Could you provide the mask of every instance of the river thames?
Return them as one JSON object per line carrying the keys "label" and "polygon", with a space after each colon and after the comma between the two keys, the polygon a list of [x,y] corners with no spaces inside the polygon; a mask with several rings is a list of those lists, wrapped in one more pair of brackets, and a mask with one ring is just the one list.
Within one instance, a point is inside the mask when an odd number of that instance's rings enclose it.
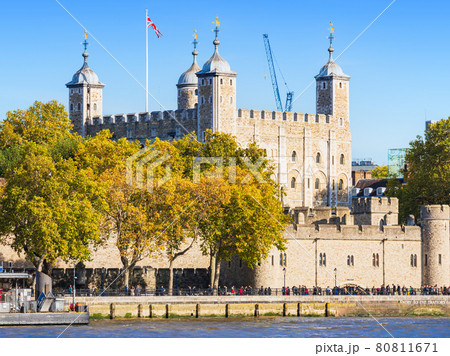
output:
{"label": "river thames", "polygon": [[450,318],[433,317],[397,318],[381,318],[377,319],[381,326],[373,318],[300,318],[262,317],[257,319],[253,318],[235,318],[163,319],[141,320],[137,319],[105,320],[92,320],[88,326],[72,326],[68,328],[64,326],[14,327],[0,327],[0,337],[48,338],[57,337],[62,333],[61,337],[76,338],[209,338],[324,338],[332,337],[337,338],[369,338],[390,337],[389,333],[396,338],[445,338],[450,337]]}

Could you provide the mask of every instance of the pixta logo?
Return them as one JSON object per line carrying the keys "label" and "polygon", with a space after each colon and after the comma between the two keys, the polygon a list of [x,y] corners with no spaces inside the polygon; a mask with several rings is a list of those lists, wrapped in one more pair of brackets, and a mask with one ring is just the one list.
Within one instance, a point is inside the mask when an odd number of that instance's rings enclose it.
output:
{"label": "pixta logo", "polygon": [[[171,177],[171,169],[170,165],[165,165],[165,173],[163,177],[158,179],[155,178],[155,170],[170,158],[169,154],[162,155],[156,150],[147,147],[142,149],[128,158],[126,162],[126,178],[127,182],[131,187],[135,184],[137,188],[142,189],[146,187],[147,191],[153,192],[154,186],[160,186],[167,182]],[[144,184],[144,178],[146,178],[146,184]],[[146,169],[146,174],[144,174],[144,169]]]}

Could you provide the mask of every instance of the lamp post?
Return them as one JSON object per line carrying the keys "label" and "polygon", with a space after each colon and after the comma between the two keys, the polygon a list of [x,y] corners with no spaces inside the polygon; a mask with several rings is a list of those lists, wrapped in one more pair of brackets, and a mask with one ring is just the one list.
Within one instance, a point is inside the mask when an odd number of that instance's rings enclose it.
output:
{"label": "lamp post", "polygon": [[284,266],[283,270],[284,274],[284,290],[286,287],[286,269]]}
{"label": "lamp post", "polygon": [[335,295],[337,295],[337,268],[334,268],[335,280]]}
{"label": "lamp post", "polygon": [[102,267],[102,296],[105,296],[105,267]]}

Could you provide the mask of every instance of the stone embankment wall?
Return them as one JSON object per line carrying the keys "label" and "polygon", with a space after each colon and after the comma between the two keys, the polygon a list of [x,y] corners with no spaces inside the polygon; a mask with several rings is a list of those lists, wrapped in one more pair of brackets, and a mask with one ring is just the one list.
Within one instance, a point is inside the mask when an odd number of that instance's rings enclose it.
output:
{"label": "stone embankment wall", "polygon": [[[301,296],[277,297],[245,296],[213,297],[91,297],[79,298],[78,302],[88,305],[91,317],[98,318],[120,318],[127,317],[158,318],[195,317],[228,317],[251,316],[315,316],[320,317],[343,316],[396,316],[400,317],[409,316],[450,316],[450,296]],[[66,304],[71,303],[71,298],[66,298]]]}

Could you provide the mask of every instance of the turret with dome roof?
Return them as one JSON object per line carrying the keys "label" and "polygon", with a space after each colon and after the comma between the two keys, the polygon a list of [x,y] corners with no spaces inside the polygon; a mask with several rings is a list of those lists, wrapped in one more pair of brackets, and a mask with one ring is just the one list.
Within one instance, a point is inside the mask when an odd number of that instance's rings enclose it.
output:
{"label": "turret with dome roof", "polygon": [[349,84],[350,76],[346,75],[338,64],[334,61],[333,56],[334,48],[332,47],[334,36],[333,37],[334,29],[331,23],[331,30],[329,38],[330,42],[329,49],[328,47],[329,57],[327,63],[321,68],[319,74],[315,76],[316,82],[316,110],[317,114],[333,115],[339,122],[340,126],[347,126],[349,123]]}
{"label": "turret with dome roof", "polygon": [[71,81],[66,84],[66,87],[69,88],[69,117],[73,125],[73,131],[80,133],[83,137],[85,134],[85,124],[88,122],[92,122],[93,117],[102,117],[102,90],[105,85],[99,81],[98,77],[94,71],[88,66],[87,59],[89,55],[87,51],[87,35],[85,31],[84,51],[82,55],[84,59],[84,62],[82,66],[73,76]]}
{"label": "turret with dome roof", "polygon": [[198,79],[196,73],[201,70],[197,63],[196,59],[198,52],[196,49],[198,43],[197,38],[197,34],[194,30],[194,42],[193,40],[194,49],[192,53],[193,57],[193,62],[190,68],[184,72],[180,76],[177,84],[178,92],[178,110],[192,109],[197,105],[198,101],[197,97],[198,91]]}
{"label": "turret with dome roof", "polygon": [[198,135],[201,140],[206,129],[210,129],[214,132],[221,131],[229,132],[235,135],[236,125],[236,79],[237,74],[231,70],[230,66],[226,60],[220,56],[218,49],[220,42],[218,37],[220,22],[216,16],[215,38],[213,42],[214,46],[214,52],[210,59],[207,60],[203,66],[201,71],[197,72],[199,93],[198,110]]}

